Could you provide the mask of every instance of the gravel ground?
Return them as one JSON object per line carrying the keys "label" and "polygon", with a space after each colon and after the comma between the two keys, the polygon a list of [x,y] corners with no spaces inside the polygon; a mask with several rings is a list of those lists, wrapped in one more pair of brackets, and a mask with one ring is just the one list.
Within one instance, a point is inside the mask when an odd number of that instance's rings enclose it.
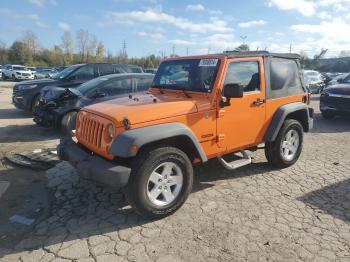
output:
{"label": "gravel ground", "polygon": [[[350,118],[339,118],[329,121],[323,120],[317,110],[317,97],[312,103],[316,110],[315,127],[312,133],[306,134],[304,148],[300,161],[293,167],[283,170],[272,169],[267,163],[262,151],[253,153],[253,164],[235,171],[227,171],[215,160],[195,168],[195,183],[193,191],[185,205],[174,215],[159,221],[147,221],[136,215],[126,203],[122,194],[99,186],[89,181],[80,180],[75,170],[67,163],[63,162],[46,172],[47,186],[54,196],[50,204],[50,214],[36,223],[17,245],[0,248],[0,261],[172,261],[350,261]],[[47,146],[58,141],[43,138],[34,142],[35,146]],[[5,114],[1,114],[1,130],[12,124],[12,120],[4,120]],[[18,125],[19,131],[30,123],[22,119]],[[8,135],[15,142],[16,135]],[[1,149],[4,145],[11,147],[1,140]],[[28,142],[20,141],[18,146]],[[45,134],[34,134],[39,137]]]}

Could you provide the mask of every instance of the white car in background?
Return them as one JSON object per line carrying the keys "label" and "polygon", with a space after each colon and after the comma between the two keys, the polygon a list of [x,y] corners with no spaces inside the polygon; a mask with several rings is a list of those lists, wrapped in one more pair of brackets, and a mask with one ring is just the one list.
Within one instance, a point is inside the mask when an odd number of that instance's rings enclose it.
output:
{"label": "white car in background", "polygon": [[2,71],[2,76],[3,80],[5,80],[10,79],[14,81],[23,80],[33,80],[34,78],[34,73],[27,68],[27,67],[20,65],[8,65],[10,64],[3,66]]}
{"label": "white car in background", "polygon": [[304,78],[304,82],[309,91],[314,94],[318,94],[322,92],[325,87],[324,79],[322,75],[319,72],[311,70],[304,70],[303,73]]}
{"label": "white car in background", "polygon": [[0,79],[2,79],[2,65],[0,65]]}

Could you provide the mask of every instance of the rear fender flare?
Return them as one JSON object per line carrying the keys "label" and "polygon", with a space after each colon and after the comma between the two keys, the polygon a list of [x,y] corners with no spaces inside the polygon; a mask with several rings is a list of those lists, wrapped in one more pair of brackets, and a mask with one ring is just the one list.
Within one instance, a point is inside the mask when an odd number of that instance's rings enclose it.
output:
{"label": "rear fender flare", "polygon": [[310,112],[308,107],[306,104],[299,102],[295,102],[297,103],[293,103],[281,106],[276,112],[273,117],[268,129],[265,135],[265,141],[270,142],[275,141],[280,130],[284,122],[288,117],[288,115],[289,115],[295,112],[302,112],[303,118],[305,118],[306,122],[307,123],[302,123],[305,131],[307,132],[312,128],[313,122],[310,116]]}

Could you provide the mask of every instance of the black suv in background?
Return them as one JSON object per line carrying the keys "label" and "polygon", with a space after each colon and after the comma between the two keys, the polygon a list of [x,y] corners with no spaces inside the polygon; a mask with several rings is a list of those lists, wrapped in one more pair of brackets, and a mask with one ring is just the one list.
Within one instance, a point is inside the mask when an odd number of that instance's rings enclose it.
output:
{"label": "black suv in background", "polygon": [[114,74],[123,73],[127,72],[128,66],[124,65],[114,64],[97,63],[95,64],[81,64],[73,65],[67,68],[55,75],[48,79],[35,80],[22,82],[17,84],[14,86],[12,99],[13,103],[17,108],[22,109],[28,111],[33,111],[34,107],[38,104],[41,89],[47,86],[52,86],[68,88],[74,88],[90,80],[100,76]]}

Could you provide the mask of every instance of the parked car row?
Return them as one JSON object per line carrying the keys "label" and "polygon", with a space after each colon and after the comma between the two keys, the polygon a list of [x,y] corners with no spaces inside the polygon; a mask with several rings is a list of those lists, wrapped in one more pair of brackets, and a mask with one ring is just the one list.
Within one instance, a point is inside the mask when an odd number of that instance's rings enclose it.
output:
{"label": "parked car row", "polygon": [[147,90],[151,85],[154,75],[143,73],[132,73],[139,68],[132,65],[116,64],[96,63],[94,64],[79,64],[71,66],[53,75],[49,78],[20,82],[15,85],[13,91],[12,102],[17,108],[32,112],[34,116],[34,120],[39,126],[58,128],[67,131],[71,130],[75,128],[75,117],[77,112],[83,107],[95,103],[111,99],[122,95],[126,95]]}
{"label": "parked car row", "polygon": [[2,79],[5,80],[10,79],[14,81],[23,80],[30,80],[34,79],[34,74],[31,70],[24,66],[20,65],[4,65],[2,68]]}

